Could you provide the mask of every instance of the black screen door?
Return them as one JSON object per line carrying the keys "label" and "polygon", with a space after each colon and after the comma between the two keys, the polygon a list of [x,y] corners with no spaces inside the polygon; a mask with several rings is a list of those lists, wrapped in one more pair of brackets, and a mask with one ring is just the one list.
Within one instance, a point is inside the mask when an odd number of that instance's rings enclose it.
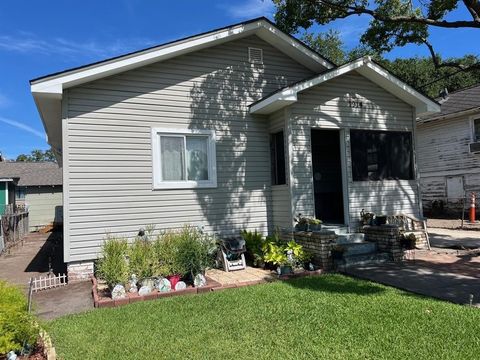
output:
{"label": "black screen door", "polygon": [[315,215],[325,223],[340,224],[344,223],[343,191],[342,180],[340,143],[340,130],[320,130],[312,129],[311,135],[313,179],[314,185],[315,207]]}

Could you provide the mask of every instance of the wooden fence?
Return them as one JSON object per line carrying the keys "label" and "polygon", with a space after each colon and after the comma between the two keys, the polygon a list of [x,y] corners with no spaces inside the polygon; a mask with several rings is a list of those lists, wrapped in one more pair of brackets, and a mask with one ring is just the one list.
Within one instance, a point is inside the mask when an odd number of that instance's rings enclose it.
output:
{"label": "wooden fence", "polygon": [[24,238],[29,232],[29,211],[19,211],[17,212],[8,212],[4,213],[1,217],[0,223],[0,254],[13,246],[18,244],[22,242]]}

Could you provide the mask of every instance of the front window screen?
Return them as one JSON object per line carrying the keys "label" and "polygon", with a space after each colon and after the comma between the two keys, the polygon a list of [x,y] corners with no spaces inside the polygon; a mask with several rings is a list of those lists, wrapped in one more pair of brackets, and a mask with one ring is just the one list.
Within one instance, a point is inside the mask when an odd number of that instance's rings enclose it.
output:
{"label": "front window screen", "polygon": [[357,130],[350,130],[352,165],[352,173],[354,181],[381,180],[409,180],[413,179],[413,165],[412,138],[410,132],[374,131]]}

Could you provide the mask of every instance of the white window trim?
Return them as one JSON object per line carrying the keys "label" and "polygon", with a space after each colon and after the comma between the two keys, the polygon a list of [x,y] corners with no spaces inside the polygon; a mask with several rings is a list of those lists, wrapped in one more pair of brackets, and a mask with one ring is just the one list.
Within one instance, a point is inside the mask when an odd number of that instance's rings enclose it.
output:
{"label": "white window trim", "polygon": [[480,116],[478,115],[473,115],[475,116],[470,116],[470,122],[471,142],[473,143],[480,142],[480,139],[477,140],[475,134],[475,120],[476,120],[480,121]]}
{"label": "white window trim", "polygon": [[[211,130],[181,129],[175,128],[152,128],[151,139],[152,137],[152,167],[153,171],[152,182],[153,189],[182,189],[205,188],[213,188],[217,187],[216,154],[216,142],[215,131]],[[161,168],[160,145],[160,135],[168,135],[172,136],[199,135],[208,136],[207,147],[208,172],[209,180],[195,180],[175,181],[161,181]]]}

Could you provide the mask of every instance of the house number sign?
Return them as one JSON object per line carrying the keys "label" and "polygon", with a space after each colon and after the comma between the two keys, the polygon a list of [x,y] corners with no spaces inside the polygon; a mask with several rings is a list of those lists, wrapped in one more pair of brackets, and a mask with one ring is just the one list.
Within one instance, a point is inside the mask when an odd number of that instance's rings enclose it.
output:
{"label": "house number sign", "polygon": [[358,99],[349,99],[348,101],[349,107],[354,108],[363,108],[363,102]]}

